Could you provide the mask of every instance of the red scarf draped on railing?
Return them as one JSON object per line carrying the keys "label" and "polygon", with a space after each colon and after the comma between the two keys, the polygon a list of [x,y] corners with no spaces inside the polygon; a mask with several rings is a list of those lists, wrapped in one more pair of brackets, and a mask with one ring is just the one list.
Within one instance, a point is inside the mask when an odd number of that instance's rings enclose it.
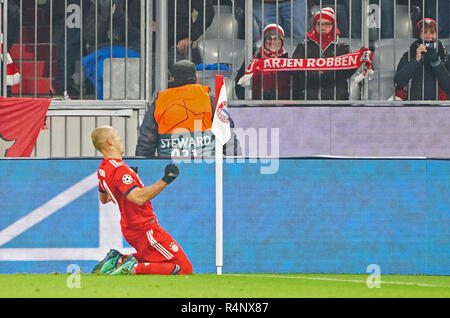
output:
{"label": "red scarf draped on railing", "polygon": [[339,56],[327,58],[308,58],[302,59],[280,58],[268,58],[252,59],[246,70],[245,75],[239,80],[238,84],[245,87],[250,85],[251,79],[255,71],[328,71],[335,71],[351,69],[355,69],[363,67],[362,73],[355,78],[355,82],[360,82],[368,74],[372,73],[372,51],[367,48],[363,47],[358,51]]}

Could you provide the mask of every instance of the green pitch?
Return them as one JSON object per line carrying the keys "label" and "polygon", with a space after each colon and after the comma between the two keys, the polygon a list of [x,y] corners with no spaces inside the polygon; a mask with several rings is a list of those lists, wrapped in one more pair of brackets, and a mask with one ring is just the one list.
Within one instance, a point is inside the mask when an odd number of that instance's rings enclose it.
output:
{"label": "green pitch", "polygon": [[9,286],[0,290],[0,298],[18,297],[23,298],[116,298],[138,297],[155,298],[318,298],[379,298],[414,298],[419,297],[450,298],[450,276],[385,275],[381,275],[380,288],[368,288],[366,281],[369,275],[325,274],[224,274],[220,276],[213,274],[195,274],[184,276],[158,276],[154,275],[140,276],[108,276],[84,274],[72,276],[68,274],[17,274],[13,275],[0,275],[0,286]]}

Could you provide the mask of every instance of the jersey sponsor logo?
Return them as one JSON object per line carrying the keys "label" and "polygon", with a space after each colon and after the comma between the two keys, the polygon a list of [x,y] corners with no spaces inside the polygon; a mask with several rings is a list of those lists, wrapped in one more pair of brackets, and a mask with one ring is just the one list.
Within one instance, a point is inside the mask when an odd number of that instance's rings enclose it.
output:
{"label": "jersey sponsor logo", "polygon": [[104,170],[103,169],[99,169],[98,171],[100,176],[105,177],[106,175]]}
{"label": "jersey sponsor logo", "polygon": [[126,175],[123,175],[122,180],[123,183],[127,185],[132,183],[133,182],[133,178],[128,174],[124,174]]}

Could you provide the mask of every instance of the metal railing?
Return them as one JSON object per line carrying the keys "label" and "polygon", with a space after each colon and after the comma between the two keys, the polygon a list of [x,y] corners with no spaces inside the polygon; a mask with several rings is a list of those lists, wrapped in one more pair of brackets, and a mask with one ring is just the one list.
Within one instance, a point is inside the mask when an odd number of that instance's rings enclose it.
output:
{"label": "metal railing", "polygon": [[52,101],[47,113],[44,128],[41,130],[32,153],[30,157],[45,158],[86,157],[99,157],[102,155],[92,147],[91,133],[94,128],[104,125],[109,125],[115,127],[122,137],[124,141],[124,156],[134,156],[137,139],[139,135],[139,127],[149,103],[142,101]]}
{"label": "metal railing", "polygon": [[[229,100],[254,100],[251,87],[245,89],[236,84],[242,72],[264,43],[264,26],[274,22],[284,28],[285,35],[284,46],[290,57],[312,28],[312,22],[317,11],[326,7],[334,7],[337,28],[341,31],[338,42],[348,44],[351,52],[367,46],[373,51],[374,74],[360,84],[355,83],[354,75],[348,79],[348,101],[393,99],[396,93],[394,79],[399,60],[415,40],[414,29],[416,22],[425,17],[431,17],[443,25],[437,37],[445,46],[450,43],[448,32],[448,1],[402,0],[274,0],[270,1],[252,0],[173,0],[167,1],[135,0],[2,0],[2,8],[17,6],[16,16],[3,9],[2,33],[5,41],[12,36],[17,37],[10,51],[22,76],[22,81],[11,89],[2,85],[2,96],[32,97],[49,96],[56,99],[103,100],[151,100],[154,93],[167,88],[168,66],[179,59],[192,59],[198,66],[198,82],[214,88],[214,74],[218,72],[225,76]],[[291,91],[288,100],[308,101],[306,94],[300,100],[294,96],[298,88],[290,78]],[[275,96],[268,100],[279,99],[278,76],[274,84]],[[6,77],[6,64],[2,64],[3,84]],[[336,90],[330,100],[337,100]],[[8,24],[16,27],[8,31]],[[264,90],[264,76],[260,90]]]}
{"label": "metal railing", "polygon": [[[152,39],[151,25],[152,7],[152,1],[128,0],[119,1],[101,0],[4,0],[2,6],[9,10],[3,10],[3,19],[2,30],[5,40],[10,39],[14,44],[8,48],[23,78],[20,83],[8,89],[3,84],[2,95],[22,97],[51,97],[57,99],[103,100],[142,100],[151,98],[153,80],[147,74],[152,74],[151,59],[153,47],[150,43]],[[20,32],[7,32],[9,28]],[[5,71],[2,78],[6,78]]]}

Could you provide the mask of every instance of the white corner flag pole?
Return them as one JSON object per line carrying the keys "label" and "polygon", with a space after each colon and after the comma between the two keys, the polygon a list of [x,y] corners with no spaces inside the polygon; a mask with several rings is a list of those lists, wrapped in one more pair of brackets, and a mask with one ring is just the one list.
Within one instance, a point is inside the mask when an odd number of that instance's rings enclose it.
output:
{"label": "white corner flag pole", "polygon": [[222,275],[223,259],[223,167],[222,146],[217,141],[215,144],[215,172],[216,176],[215,180],[216,196],[216,261],[217,275]]}
{"label": "white corner flag pole", "polygon": [[223,75],[216,75],[215,92],[217,99],[211,131],[215,134],[215,172],[216,176],[215,180],[216,196],[216,266],[218,275],[222,275],[223,259],[223,151],[222,153],[223,146],[231,137],[230,121],[227,109],[227,98],[225,84],[223,79]]}

